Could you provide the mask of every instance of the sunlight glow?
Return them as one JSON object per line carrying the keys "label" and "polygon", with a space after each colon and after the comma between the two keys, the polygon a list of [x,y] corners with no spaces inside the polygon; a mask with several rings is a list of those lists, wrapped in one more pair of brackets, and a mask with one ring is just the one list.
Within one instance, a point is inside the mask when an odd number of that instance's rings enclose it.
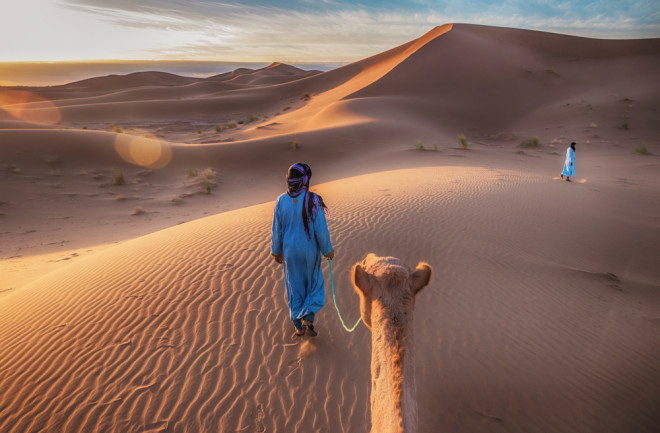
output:
{"label": "sunlight glow", "polygon": [[162,141],[155,136],[149,133],[142,135],[117,134],[115,141],[115,150],[125,161],[135,165],[151,168],[162,168],[169,164],[172,158],[172,153],[171,146],[166,142]]}
{"label": "sunlight glow", "polygon": [[42,123],[51,125],[59,123],[63,118],[59,109],[53,102],[29,92],[13,90],[0,90],[0,113],[5,112],[15,119],[31,122]]}

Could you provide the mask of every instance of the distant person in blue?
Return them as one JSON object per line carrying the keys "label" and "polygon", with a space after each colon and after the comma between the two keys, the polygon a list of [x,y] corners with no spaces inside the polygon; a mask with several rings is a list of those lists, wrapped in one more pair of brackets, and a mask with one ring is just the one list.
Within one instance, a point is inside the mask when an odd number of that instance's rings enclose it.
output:
{"label": "distant person in blue", "polygon": [[286,179],[288,191],[277,198],[272,225],[271,254],[276,262],[283,265],[286,289],[290,316],[295,328],[294,336],[308,335],[313,336],[318,335],[313,326],[315,314],[323,307],[325,299],[324,279],[321,267],[321,254],[331,260],[334,256],[334,250],[331,243],[325,215],[327,208],[321,197],[309,190],[309,184],[312,174],[310,167],[303,163],[296,163],[289,168]]}
{"label": "distant person in blue", "polygon": [[566,157],[564,167],[561,176],[562,180],[566,175],[566,180],[570,182],[570,176],[575,176],[575,149],[576,143],[572,142],[569,148],[567,148]]}

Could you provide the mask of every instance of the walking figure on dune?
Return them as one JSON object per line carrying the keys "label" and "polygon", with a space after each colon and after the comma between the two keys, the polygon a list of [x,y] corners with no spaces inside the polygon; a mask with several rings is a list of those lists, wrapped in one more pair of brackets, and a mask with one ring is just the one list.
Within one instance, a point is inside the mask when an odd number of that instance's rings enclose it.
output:
{"label": "walking figure on dune", "polygon": [[566,175],[566,180],[570,182],[570,176],[575,176],[575,149],[576,143],[572,142],[569,148],[567,148],[565,163],[561,175],[562,180]]}
{"label": "walking figure on dune", "polygon": [[290,316],[295,328],[294,336],[308,335],[313,336],[318,335],[313,326],[315,314],[323,307],[325,299],[324,279],[321,267],[321,254],[331,260],[334,256],[334,250],[331,243],[325,215],[327,207],[320,196],[308,190],[312,172],[310,167],[303,163],[296,163],[289,168],[286,179],[287,185],[287,192],[279,196],[276,202],[272,226],[271,253],[277,263],[283,264],[285,283]]}

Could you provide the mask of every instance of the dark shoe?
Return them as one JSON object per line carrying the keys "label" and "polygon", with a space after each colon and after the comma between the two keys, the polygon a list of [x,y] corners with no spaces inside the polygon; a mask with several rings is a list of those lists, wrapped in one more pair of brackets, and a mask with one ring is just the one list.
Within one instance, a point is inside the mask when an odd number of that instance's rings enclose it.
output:
{"label": "dark shoe", "polygon": [[303,328],[308,336],[314,337],[318,335],[318,334],[314,329],[313,323],[307,320],[303,320],[302,322],[303,324]]}
{"label": "dark shoe", "polygon": [[564,176],[562,173],[560,176],[563,181]]}
{"label": "dark shoe", "polygon": [[566,181],[571,182],[570,178],[568,177],[567,176]]}

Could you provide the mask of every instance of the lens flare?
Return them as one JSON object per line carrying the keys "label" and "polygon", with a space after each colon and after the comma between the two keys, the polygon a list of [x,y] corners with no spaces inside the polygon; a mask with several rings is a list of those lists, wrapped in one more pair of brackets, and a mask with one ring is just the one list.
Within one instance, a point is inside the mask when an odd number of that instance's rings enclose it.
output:
{"label": "lens flare", "polygon": [[160,140],[152,134],[146,134],[140,135],[117,134],[115,141],[115,149],[120,156],[127,162],[132,164],[150,168],[162,168],[169,164],[172,158],[172,153],[171,146],[167,143]]}
{"label": "lens flare", "polygon": [[62,116],[58,107],[52,102],[42,97],[32,93],[24,91],[10,90],[0,90],[0,114],[4,111],[14,118],[19,120],[53,125],[58,123],[62,120]]}

